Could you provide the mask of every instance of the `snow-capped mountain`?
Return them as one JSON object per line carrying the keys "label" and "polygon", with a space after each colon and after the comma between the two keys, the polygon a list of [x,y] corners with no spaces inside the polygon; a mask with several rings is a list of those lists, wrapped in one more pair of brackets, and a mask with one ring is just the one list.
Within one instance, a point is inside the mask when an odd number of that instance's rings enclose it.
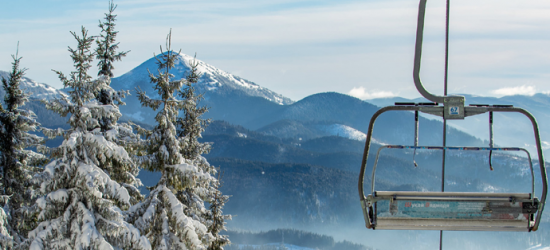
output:
{"label": "snow-capped mountain", "polygon": [[[262,97],[270,101],[283,105],[294,103],[290,99],[258,85],[252,82],[219,69],[213,66],[186,54],[180,53],[176,60],[175,66],[170,72],[178,79],[184,78],[190,69],[190,63],[196,61],[198,64],[198,70],[202,75],[197,86],[203,93],[212,92],[226,92],[232,90],[239,90],[251,96],[255,96]],[[118,87],[129,89],[136,87],[134,83],[144,80],[149,81],[149,71],[155,75],[157,72],[157,59],[153,57],[127,73],[113,80],[113,86],[115,89]]]}
{"label": "snow-capped mountain", "polygon": [[[51,99],[56,97],[60,97],[60,96],[65,93],[52,87],[44,83],[39,83],[29,78],[25,77],[24,76],[20,84],[21,89],[28,93],[30,96],[30,98],[41,100],[42,99]],[[4,78],[8,78],[9,74],[8,72],[2,71],[0,69],[0,79]],[[0,95],[3,99],[5,92],[3,88],[0,88]]]}
{"label": "snow-capped mountain", "polygon": [[[245,99],[256,98],[260,98],[268,102],[280,105],[286,105],[294,102],[290,99],[258,85],[252,82],[219,69],[202,61],[197,60],[199,71],[202,75],[196,87],[199,93],[203,93],[205,98],[203,105],[211,107],[226,107],[237,104],[239,107],[245,108],[250,102],[239,103]],[[155,98],[157,94],[149,80],[149,72],[156,75],[158,67],[156,58],[153,57],[127,73],[119,77],[113,78],[111,85],[115,90],[123,89],[131,91],[131,96],[125,99],[128,105],[121,108],[121,112],[126,115],[129,119],[146,123],[150,122],[154,122],[154,112],[149,109],[143,109],[137,99],[135,89],[139,88],[147,93],[150,97]],[[183,54],[178,54],[175,66],[170,72],[175,76],[174,80],[178,80],[184,78],[190,69],[190,64],[195,59],[191,56]],[[233,115],[224,113],[231,117]]]}

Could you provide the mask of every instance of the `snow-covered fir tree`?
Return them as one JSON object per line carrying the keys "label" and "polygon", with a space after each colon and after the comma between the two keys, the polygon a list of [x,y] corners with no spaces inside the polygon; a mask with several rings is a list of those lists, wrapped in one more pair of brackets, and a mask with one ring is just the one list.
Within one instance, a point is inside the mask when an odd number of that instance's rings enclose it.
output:
{"label": "snow-covered fir tree", "polygon": [[[216,238],[208,231],[208,225],[204,223],[203,215],[207,210],[204,205],[204,200],[212,196],[209,185],[217,180],[209,172],[185,159],[182,150],[186,143],[184,138],[177,136],[176,125],[178,113],[186,106],[186,101],[177,98],[177,91],[183,87],[185,79],[173,80],[174,76],[169,71],[174,67],[178,53],[171,51],[171,31],[167,37],[166,51],[157,56],[158,74],[155,75],[149,72],[151,82],[159,97],[158,99],[151,98],[142,91],[138,90],[138,96],[142,105],[159,111],[156,116],[157,125],[150,131],[137,127],[141,134],[145,136],[145,144],[142,152],[136,158],[137,163],[150,171],[157,171],[161,173],[161,178],[155,186],[150,188],[150,195],[142,202],[128,209],[128,221],[134,224],[145,235],[149,238],[153,249],[207,249]],[[193,198],[192,207],[183,203],[178,199],[178,195],[184,195],[190,189],[194,190],[193,194],[188,196]]]}
{"label": "snow-covered fir tree", "polygon": [[[194,86],[198,81],[200,77],[198,70],[198,62],[194,59],[190,64],[190,71],[186,77],[186,82],[180,93],[181,98],[185,101],[183,108],[183,117],[179,117],[177,121],[177,128],[178,136],[185,141],[180,151],[189,164],[197,166],[203,171],[215,176],[217,172],[215,167],[211,166],[202,155],[208,153],[211,147],[209,143],[203,143],[199,142],[199,138],[201,138],[205,128],[211,121],[200,118],[208,110],[207,107],[199,107],[198,104],[203,98],[203,94],[197,94]],[[183,191],[179,191],[177,195],[181,202],[186,205],[189,213],[200,215],[204,222],[208,227],[208,232],[212,234],[214,239],[208,247],[209,250],[216,250],[223,249],[223,246],[230,243],[227,236],[218,234],[225,229],[225,220],[232,217],[223,214],[223,208],[229,197],[222,194],[220,190],[220,182],[221,175],[218,174],[218,180],[213,180],[207,187],[209,196],[204,198],[210,205],[209,210],[205,211],[201,197],[196,197],[197,194],[192,186]]]}
{"label": "snow-covered fir tree", "polygon": [[178,117],[177,122],[177,136],[185,139],[185,143],[181,150],[182,154],[186,159],[193,160],[199,159],[202,154],[207,154],[210,150],[210,143],[201,143],[197,140],[201,138],[205,128],[211,121],[200,118],[204,113],[208,111],[208,107],[199,107],[198,104],[203,98],[203,94],[197,94],[194,86],[198,81],[200,77],[200,74],[198,70],[198,62],[195,60],[189,62],[190,70],[187,74],[185,83],[179,94],[185,102],[183,109],[183,117]]}
{"label": "snow-covered fir tree", "polygon": [[82,37],[71,31],[78,44],[76,49],[69,48],[75,69],[68,77],[61,72],[56,71],[65,88],[69,89],[69,97],[64,96],[45,103],[47,108],[64,116],[70,114],[69,129],[43,130],[50,137],[62,134],[64,140],[58,148],[47,149],[53,159],[45,168],[42,174],[36,177],[42,181],[40,190],[43,195],[35,202],[41,210],[38,216],[39,225],[29,233],[29,239],[26,243],[32,249],[150,249],[150,243],[135,227],[124,221],[122,209],[130,206],[130,196],[126,188],[110,178],[109,174],[98,166],[106,162],[132,162],[124,148],[105,138],[118,136],[118,130],[100,131],[99,119],[106,117],[112,120],[118,119],[121,115],[116,106],[99,104],[95,98],[99,86],[105,85],[104,78],[94,81],[88,73],[94,56],[90,49],[94,38],[88,37],[86,29],[82,26]]}
{"label": "snow-covered fir tree", "polygon": [[119,43],[116,43],[116,37],[119,31],[115,31],[115,23],[117,15],[113,14],[117,6],[111,1],[109,4],[109,12],[105,14],[105,22],[100,21],[99,26],[101,29],[101,33],[99,38],[96,42],[98,46],[96,50],[96,57],[99,61],[98,63],[99,71],[98,75],[102,75],[110,77],[114,76],[112,71],[114,67],[113,63],[116,61],[121,61],[123,56],[124,58],[129,51],[121,52],[117,53],[116,49],[118,48]]}
{"label": "snow-covered fir tree", "polygon": [[[219,189],[221,186],[220,180],[221,182],[222,175],[218,173],[216,181],[211,184],[209,188],[210,190],[209,194],[208,201],[210,205],[208,211],[203,215],[206,220],[208,224],[208,230],[215,238],[209,246],[207,250],[223,250],[223,246],[231,243],[227,235],[221,235],[220,232],[225,229],[226,220],[231,220],[231,215],[223,214],[223,208],[228,200],[230,196],[223,195]],[[205,159],[204,162],[207,163]]]}
{"label": "snow-covered fir tree", "polygon": [[[129,92],[122,90],[116,91],[110,87],[111,78],[113,75],[112,71],[114,67],[113,63],[122,59],[130,51],[122,52],[116,52],[119,43],[116,43],[116,36],[118,32],[114,30],[116,17],[113,13],[117,6],[110,2],[108,13],[105,13],[105,21],[100,23],[101,33],[99,37],[96,41],[97,47],[95,51],[95,55],[99,62],[98,63],[99,70],[98,75],[100,79],[99,84],[95,90],[95,96],[100,105],[111,106],[114,113],[119,113],[119,105],[126,105],[122,100]],[[100,167],[109,174],[111,178],[128,189],[131,199],[130,201],[132,205],[143,199],[143,197],[137,188],[143,184],[136,178],[139,172],[138,166],[131,161],[118,162],[114,157],[103,162],[98,163]],[[119,145],[131,151],[136,146],[132,143],[139,141],[138,135],[134,134],[131,126],[125,123],[117,123],[119,116],[104,116],[98,118],[99,126],[101,131],[106,139]]]}
{"label": "snow-covered fir tree", "polygon": [[41,154],[27,149],[39,146],[44,142],[44,138],[30,133],[38,130],[40,125],[36,120],[36,115],[31,111],[20,108],[28,101],[28,96],[20,87],[20,83],[27,69],[20,68],[21,57],[16,53],[13,57],[12,69],[7,78],[2,77],[2,84],[5,91],[4,102],[0,106],[0,143],[1,189],[3,213],[0,217],[6,216],[7,221],[4,225],[9,231],[15,242],[18,243],[26,237],[27,232],[34,226],[32,213],[32,206],[36,197],[33,188],[32,177],[40,171],[38,167],[46,163],[47,158]]}

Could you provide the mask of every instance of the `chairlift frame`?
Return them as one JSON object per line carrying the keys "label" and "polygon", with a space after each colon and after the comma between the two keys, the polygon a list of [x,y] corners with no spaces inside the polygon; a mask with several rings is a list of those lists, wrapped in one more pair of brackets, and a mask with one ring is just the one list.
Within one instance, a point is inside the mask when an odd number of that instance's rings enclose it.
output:
{"label": "chairlift frame", "polygon": [[[437,96],[430,93],[423,87],[420,77],[420,72],[424,19],[427,0],[420,0],[416,38],[413,77],[415,85],[420,94],[434,103],[404,103],[379,109],[372,117],[369,124],[359,177],[358,190],[366,226],[370,229],[436,230],[481,231],[536,231],[540,223],[547,195],[547,177],[538,124],[534,116],[526,110],[508,105],[476,105],[464,106],[465,98],[461,96]],[[531,193],[490,193],[468,192],[427,192],[405,191],[375,191],[375,182],[376,165],[380,151],[386,148],[432,149],[443,150],[486,150],[490,152],[499,150],[508,151],[524,151],[527,155],[529,160],[532,180]],[[447,119],[460,119],[489,112],[490,132],[490,147],[456,147],[418,146],[418,112],[434,115]],[[414,146],[390,145],[383,146],[378,151],[372,173],[371,195],[365,196],[364,181],[367,162],[370,150],[373,130],[376,119],[382,114],[389,111],[414,111],[416,121]],[[535,185],[534,172],[529,152],[521,148],[504,148],[494,147],[493,138],[493,121],[492,117],[494,112],[520,113],[526,116],[532,123],[536,145],[542,183],[540,200],[535,197]],[[424,203],[426,209],[412,209]],[[437,205],[435,210],[429,207],[430,202]],[[507,214],[512,214],[511,218],[502,218]],[[457,207],[454,211],[449,211],[451,207]],[[389,210],[383,214],[378,210]],[[491,158],[489,161],[492,169]]]}

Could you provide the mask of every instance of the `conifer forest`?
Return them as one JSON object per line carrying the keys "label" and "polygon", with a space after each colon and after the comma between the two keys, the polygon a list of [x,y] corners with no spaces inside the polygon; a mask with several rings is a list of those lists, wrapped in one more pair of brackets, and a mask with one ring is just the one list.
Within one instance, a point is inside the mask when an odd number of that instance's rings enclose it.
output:
{"label": "conifer forest", "polygon": [[[15,53],[8,77],[1,78],[6,95],[0,108],[0,151],[1,170],[0,246],[5,249],[221,249],[231,241],[222,232],[230,216],[222,212],[228,197],[219,191],[219,173],[203,156],[209,152],[210,144],[197,141],[209,121],[200,117],[207,109],[198,105],[202,97],[193,90],[199,76],[195,63],[186,79],[174,80],[169,70],[174,67],[176,52],[172,51],[171,32],[167,34],[165,46],[156,57],[159,71],[148,72],[151,83],[157,92],[154,98],[138,90],[140,103],[157,111],[155,128],[149,130],[130,122],[120,123],[120,109],[128,90],[116,91],[110,87],[112,72],[117,62],[122,60],[129,51],[120,51],[117,41],[115,4],[111,2],[103,20],[98,23],[102,33],[91,35],[84,26],[77,32],[71,32],[77,45],[67,48],[74,65],[74,71],[68,72],[55,71],[68,94],[42,102],[43,107],[67,118],[68,123],[64,128],[52,129],[42,127],[33,111],[22,108],[28,100],[28,94],[21,89],[20,82],[25,75],[24,60]],[[151,192],[145,196],[139,189],[143,185],[137,175],[141,169],[160,172],[162,176],[156,185],[147,187]],[[62,137],[62,143],[56,147],[47,147],[45,141]],[[99,72],[90,72],[93,63],[98,65]]]}

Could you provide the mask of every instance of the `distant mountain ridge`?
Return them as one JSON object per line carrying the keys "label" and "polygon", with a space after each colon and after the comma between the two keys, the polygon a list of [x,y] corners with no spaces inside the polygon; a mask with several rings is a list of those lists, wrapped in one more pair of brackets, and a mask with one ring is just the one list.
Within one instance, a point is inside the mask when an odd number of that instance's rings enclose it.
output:
{"label": "distant mountain ridge", "polygon": [[[58,97],[65,94],[64,92],[56,89],[44,83],[39,83],[27,77],[23,77],[23,78],[20,84],[20,88],[30,95],[30,98],[41,100],[42,99],[52,99]],[[8,80],[9,72],[3,71],[0,70],[0,79],[4,78]],[[4,98],[5,90],[0,86],[0,97]]]}
{"label": "distant mountain ridge", "polygon": [[[29,100],[23,108],[31,109],[36,115],[38,120],[43,126],[50,127],[63,127],[67,126],[68,117],[62,117],[53,111],[47,110],[43,104],[39,101],[44,100],[50,100],[55,98],[59,98],[63,95],[67,94],[61,90],[56,89],[47,84],[37,82],[27,77],[23,77],[20,83],[20,88],[29,95]],[[3,71],[0,70],[0,79],[4,78],[7,80],[9,76],[9,72]],[[2,85],[0,88],[0,101],[4,102],[5,91]]]}

